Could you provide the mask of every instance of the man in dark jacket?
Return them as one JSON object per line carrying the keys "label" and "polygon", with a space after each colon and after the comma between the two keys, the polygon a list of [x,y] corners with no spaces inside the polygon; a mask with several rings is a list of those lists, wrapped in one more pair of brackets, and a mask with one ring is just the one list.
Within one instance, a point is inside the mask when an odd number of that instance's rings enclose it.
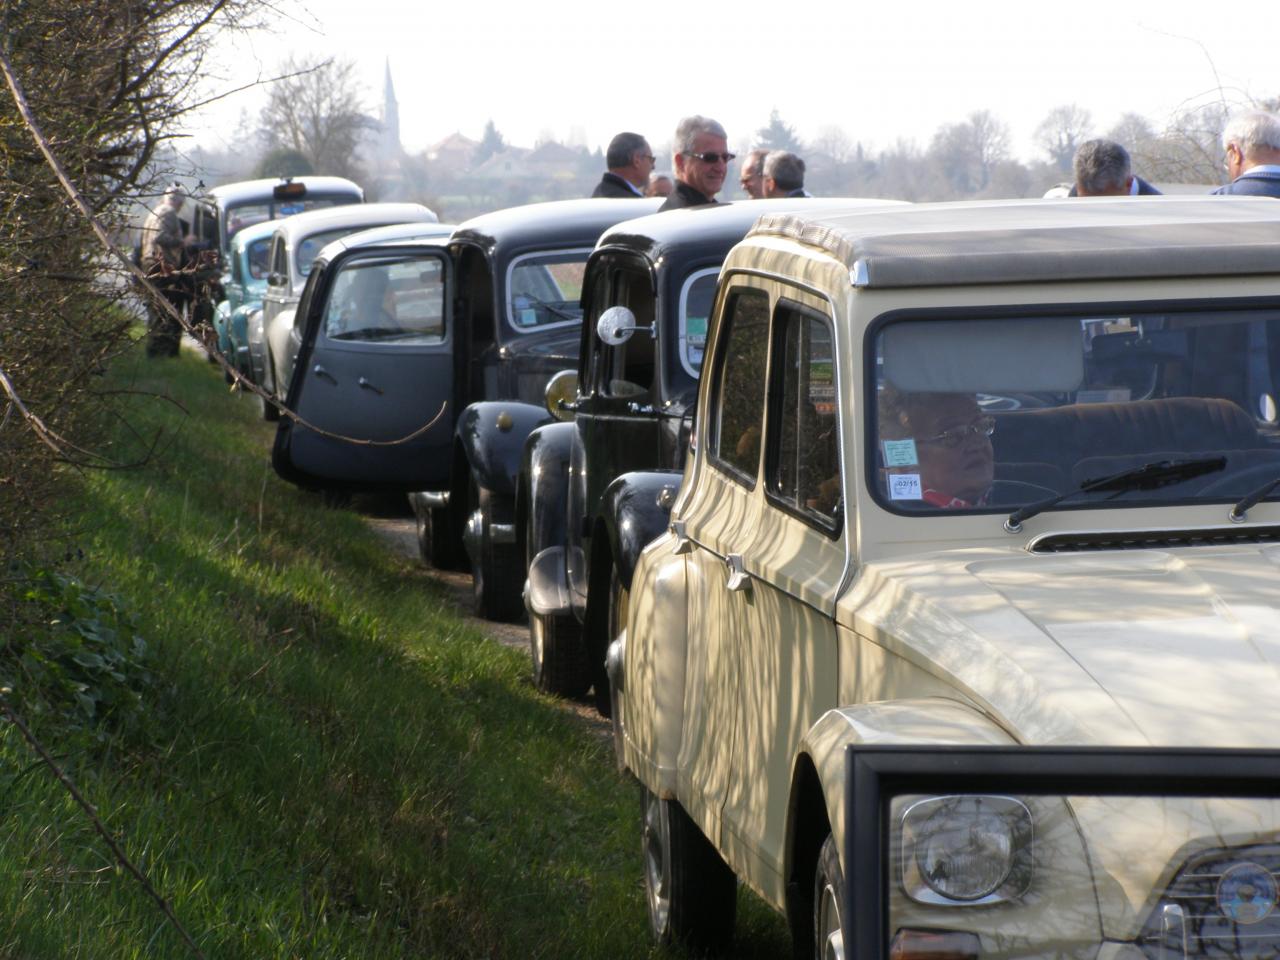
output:
{"label": "man in dark jacket", "polygon": [[714,120],[696,114],[680,120],[674,140],[675,188],[661,207],[660,211],[715,203],[714,196],[723,187],[729,164],[736,156],[727,151],[727,136],[722,126]]}
{"label": "man in dark jacket", "polygon": [[1132,174],[1129,154],[1123,146],[1113,141],[1102,139],[1094,139],[1085,142],[1078,148],[1073,159],[1075,182],[1068,195],[1074,197],[1159,195],[1160,191],[1146,181]]}
{"label": "man in dark jacket", "polygon": [[803,160],[794,153],[782,150],[775,150],[768,153],[763,164],[764,196],[768,198],[788,198],[813,196],[804,188],[805,165]]}
{"label": "man in dark jacket", "polygon": [[1232,182],[1212,192],[1219,195],[1248,195],[1280,198],[1280,117],[1265,111],[1251,111],[1233,117],[1228,123],[1223,134],[1226,168]]}
{"label": "man in dark jacket", "polygon": [[594,198],[638,198],[643,196],[649,180],[649,175],[655,165],[655,158],[645,138],[637,133],[625,132],[616,135],[610,142],[606,155],[607,170],[591,195]]}

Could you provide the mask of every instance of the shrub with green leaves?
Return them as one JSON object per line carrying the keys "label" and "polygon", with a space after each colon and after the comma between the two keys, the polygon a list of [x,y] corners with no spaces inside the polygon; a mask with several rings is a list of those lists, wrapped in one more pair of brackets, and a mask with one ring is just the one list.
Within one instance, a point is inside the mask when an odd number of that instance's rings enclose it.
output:
{"label": "shrub with green leaves", "polygon": [[18,709],[32,715],[52,715],[71,726],[92,729],[98,737],[132,720],[153,681],[148,667],[148,649],[130,613],[118,597],[73,576],[47,569],[26,569],[17,577],[14,603],[20,612],[16,631],[0,645],[0,683],[12,689],[11,700]]}

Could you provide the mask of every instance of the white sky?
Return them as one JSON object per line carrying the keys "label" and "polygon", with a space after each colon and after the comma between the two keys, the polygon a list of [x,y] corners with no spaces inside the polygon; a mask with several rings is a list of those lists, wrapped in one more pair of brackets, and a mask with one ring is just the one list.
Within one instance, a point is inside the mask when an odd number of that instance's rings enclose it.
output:
{"label": "white sky", "polygon": [[[241,82],[258,73],[268,77],[286,53],[354,58],[372,113],[381,105],[384,65],[389,58],[400,109],[402,142],[413,153],[457,130],[477,140],[490,117],[509,144],[528,146],[548,137],[595,148],[623,129],[641,132],[657,147],[670,141],[677,119],[693,112],[715,117],[727,127],[731,149],[743,148],[775,107],[803,140],[834,126],[873,149],[904,139],[925,146],[938,127],[985,108],[1009,125],[1014,153],[1023,160],[1038,158],[1031,134],[1051,107],[1074,102],[1090,111],[1099,134],[1130,110],[1160,126],[1179,108],[1225,97],[1232,104],[1280,94],[1280,61],[1274,36],[1280,15],[1265,2],[1232,13],[1207,3],[1118,0],[1110,4],[1000,2],[741,0],[716,6],[668,3],[639,6],[577,0],[306,0],[280,0],[298,19],[281,18],[272,32],[224,48],[220,63]],[[209,147],[227,145],[242,110],[256,116],[264,95],[252,90],[209,108],[190,132]]]}

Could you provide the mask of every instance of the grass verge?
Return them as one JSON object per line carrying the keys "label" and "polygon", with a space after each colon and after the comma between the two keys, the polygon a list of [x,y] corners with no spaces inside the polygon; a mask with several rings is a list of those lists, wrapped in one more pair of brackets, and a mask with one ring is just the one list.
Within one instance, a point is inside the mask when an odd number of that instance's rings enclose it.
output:
{"label": "grass verge", "polygon": [[[112,376],[117,385],[169,398],[141,400],[111,442],[124,458],[160,431],[157,454],[141,469],[89,473],[78,480],[80,528],[69,542],[70,572],[118,597],[133,619],[93,627],[117,632],[129,658],[104,689],[131,688],[140,704],[130,712],[64,723],[56,712],[36,710],[28,720],[209,958],[542,957],[653,957],[644,909],[635,785],[614,772],[609,744],[527,683],[527,656],[498,644],[458,618],[444,589],[408,559],[394,556],[356,513],[337,511],[277,480],[267,462],[270,433],[251,399],[228,395],[215,369],[189,354],[175,361],[128,360]],[[101,837],[11,726],[0,726],[0,958],[180,958],[194,955],[140,887],[113,863]],[[779,956],[789,949],[782,922],[744,893],[740,913],[739,956]]]}

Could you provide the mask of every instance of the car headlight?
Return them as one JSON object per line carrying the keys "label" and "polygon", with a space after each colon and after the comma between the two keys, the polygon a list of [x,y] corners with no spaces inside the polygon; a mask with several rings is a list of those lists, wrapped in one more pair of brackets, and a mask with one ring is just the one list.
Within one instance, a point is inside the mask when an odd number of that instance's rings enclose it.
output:
{"label": "car headlight", "polygon": [[975,795],[924,798],[910,805],[902,815],[900,862],[902,890],[910,897],[920,903],[956,906],[993,903],[1016,898],[1028,889],[1031,877],[1033,830],[1032,814],[1022,802],[1010,797]]}

